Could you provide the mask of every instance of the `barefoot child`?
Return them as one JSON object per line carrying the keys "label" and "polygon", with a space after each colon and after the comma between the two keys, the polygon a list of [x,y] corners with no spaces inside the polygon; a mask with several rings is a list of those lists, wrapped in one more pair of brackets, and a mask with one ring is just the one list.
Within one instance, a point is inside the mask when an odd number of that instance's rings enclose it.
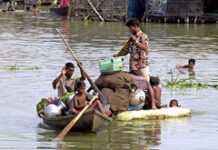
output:
{"label": "barefoot child", "polygon": [[[88,104],[91,99],[91,95],[87,94],[85,88],[86,90],[86,86],[84,81],[81,81],[77,84],[76,89],[76,93],[72,100],[71,101],[69,105],[69,108],[70,112],[75,113],[79,113],[87,104],[88,106]],[[97,108],[100,112],[105,114],[104,108],[103,107],[100,101],[98,100],[97,100],[93,103],[92,107],[95,108]]]}

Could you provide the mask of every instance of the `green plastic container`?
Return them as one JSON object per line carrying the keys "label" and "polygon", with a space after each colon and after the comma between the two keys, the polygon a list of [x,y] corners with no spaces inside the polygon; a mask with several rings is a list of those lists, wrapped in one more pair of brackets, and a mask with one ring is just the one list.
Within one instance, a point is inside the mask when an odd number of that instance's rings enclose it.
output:
{"label": "green plastic container", "polygon": [[115,58],[106,59],[101,61],[100,61],[99,65],[100,71],[102,74],[108,74],[116,72],[123,71],[124,67],[124,58],[122,57],[117,57]]}

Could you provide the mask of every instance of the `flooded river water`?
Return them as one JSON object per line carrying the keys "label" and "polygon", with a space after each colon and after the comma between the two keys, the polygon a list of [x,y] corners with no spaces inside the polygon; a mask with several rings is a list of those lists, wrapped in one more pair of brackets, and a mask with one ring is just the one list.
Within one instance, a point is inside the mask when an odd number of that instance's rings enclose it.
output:
{"label": "flooded river water", "polygon": [[[94,80],[99,74],[98,60],[109,57],[118,50],[127,38],[128,34],[127,30],[122,23],[107,23],[103,24],[88,22],[72,22],[70,23],[59,18],[46,17],[34,18],[21,15],[17,16],[11,15],[6,16],[0,15],[0,126],[0,149],[59,149],[63,150],[72,149],[95,149],[104,150],[108,149],[119,150],[144,150],[148,149],[197,150],[214,150],[218,149],[218,145],[217,141],[218,137],[218,90],[210,88],[200,89],[178,89],[174,90],[163,87],[163,103],[167,104],[171,98],[179,99],[182,106],[193,109],[192,117],[183,119],[160,121],[151,121],[113,122],[109,128],[96,134],[88,134],[76,133],[69,136],[62,142],[55,142],[50,140],[56,136],[55,132],[37,127],[40,122],[35,111],[35,104],[39,101],[41,97],[50,96],[55,96],[56,92],[52,89],[51,82],[59,72],[65,62],[73,60],[71,54],[64,49],[63,43],[57,34],[55,28],[62,30],[76,54],[81,60],[85,68]],[[189,58],[197,58],[196,77],[199,81],[206,83],[217,83],[218,79],[218,25],[183,25],[177,24],[173,25],[163,24],[145,24],[142,29],[150,36],[150,66],[152,75],[158,75],[162,81],[170,78],[169,71],[179,63],[186,63]]]}

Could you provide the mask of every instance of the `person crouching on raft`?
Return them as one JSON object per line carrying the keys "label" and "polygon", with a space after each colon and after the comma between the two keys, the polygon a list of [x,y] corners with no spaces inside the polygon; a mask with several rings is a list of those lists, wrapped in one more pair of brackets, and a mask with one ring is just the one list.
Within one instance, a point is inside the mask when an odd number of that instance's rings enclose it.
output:
{"label": "person crouching on raft", "polygon": [[148,42],[148,38],[146,34],[142,32],[142,31],[140,28],[140,24],[138,20],[129,20],[126,24],[126,25],[129,29],[129,32],[132,34],[128,41],[121,50],[121,51],[116,54],[112,55],[115,57],[124,56],[128,54],[130,54],[129,67],[130,65],[130,72],[136,75],[140,75],[145,77],[145,78],[149,83],[149,75],[148,56],[148,47],[149,49]]}
{"label": "person crouching on raft", "polygon": [[153,90],[155,102],[157,108],[161,108],[161,94],[162,94],[161,90],[161,86],[159,77],[150,76],[150,84]]}
{"label": "person crouching on raft", "polygon": [[78,82],[82,80],[82,81],[86,79],[84,74],[82,70],[80,68],[81,76],[82,77],[77,78],[73,78],[73,76],[75,68],[74,64],[70,62],[69,62],[67,63],[66,63],[59,76],[55,79],[54,80],[52,83],[54,89],[58,89],[58,97],[61,97],[65,95],[65,93],[70,92],[74,92],[75,90],[75,86]]}

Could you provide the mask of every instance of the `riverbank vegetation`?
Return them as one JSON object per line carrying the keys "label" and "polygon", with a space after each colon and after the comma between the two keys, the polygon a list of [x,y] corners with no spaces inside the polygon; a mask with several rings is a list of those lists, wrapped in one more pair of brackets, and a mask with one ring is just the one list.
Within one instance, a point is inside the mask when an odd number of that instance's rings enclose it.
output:
{"label": "riverbank vegetation", "polygon": [[218,89],[218,83],[212,83],[214,84],[209,83],[205,83],[198,81],[194,79],[177,79],[173,80],[165,80],[164,84],[163,85],[168,88],[177,89],[193,88],[213,88]]}
{"label": "riverbank vegetation", "polygon": [[23,66],[15,65],[11,65],[9,66],[1,67],[0,70],[11,71],[27,71],[34,70],[38,70],[41,68],[37,66]]}

